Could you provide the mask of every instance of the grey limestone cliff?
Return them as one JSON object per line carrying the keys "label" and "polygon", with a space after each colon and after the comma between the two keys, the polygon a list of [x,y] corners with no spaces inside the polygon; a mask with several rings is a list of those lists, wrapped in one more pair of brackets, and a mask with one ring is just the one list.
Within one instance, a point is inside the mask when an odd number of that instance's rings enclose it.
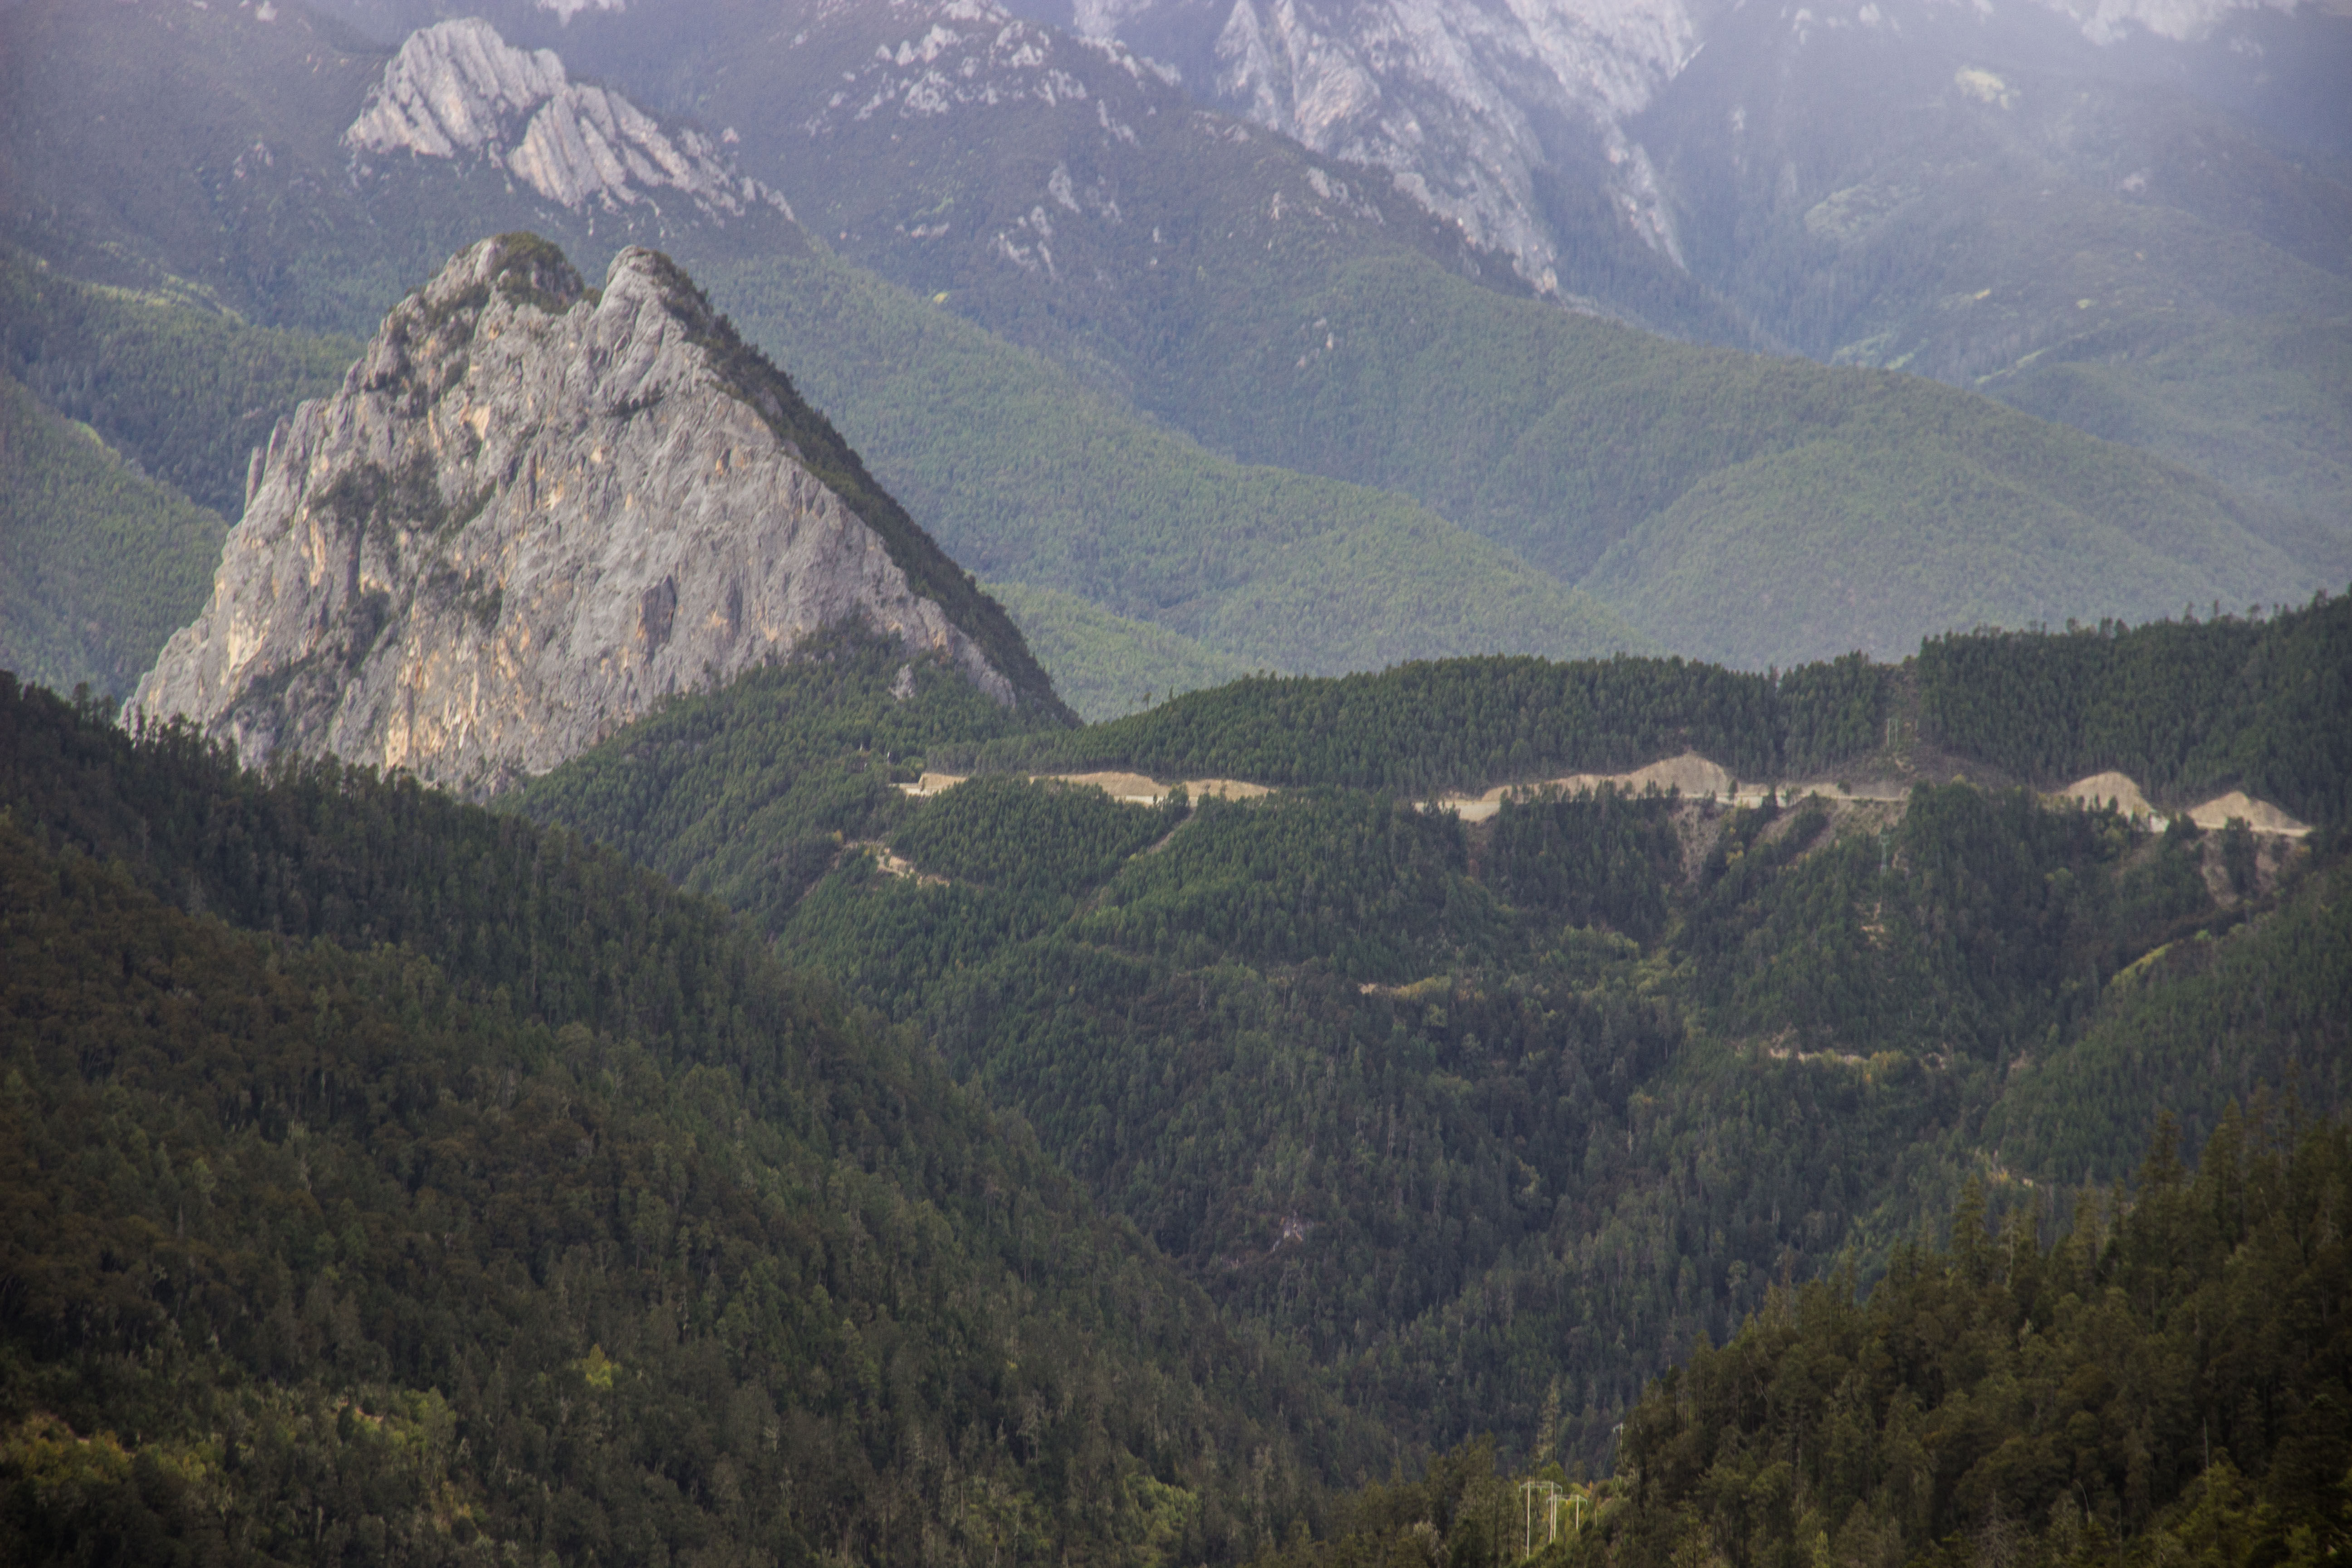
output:
{"label": "grey limestone cliff", "polygon": [[761,202],[789,212],[782,197],[757,181],[735,175],[712,140],[688,127],[668,132],[628,100],[600,86],[572,82],[553,50],[527,51],[510,45],[484,19],[467,17],[440,22],[413,33],[392,59],[342,140],[356,156],[409,153],[424,159],[487,161],[548,199],[577,211],[593,203],[606,211],[678,195],[719,222]]}
{"label": "grey limestone cliff", "polygon": [[253,458],[245,516],[228,536],[209,605],[172,640],[132,699],[134,714],[189,718],[255,764],[282,751],[394,768],[479,796],[562,762],[672,693],[717,681],[782,655],[819,628],[854,622],[954,664],[997,700],[1062,710],[1011,623],[867,478],[854,454],[766,362],[741,343],[666,257],[634,247],[616,256],[602,293],[589,292],[554,247],[526,235],[478,243],[392,313],[334,397],[304,404]]}

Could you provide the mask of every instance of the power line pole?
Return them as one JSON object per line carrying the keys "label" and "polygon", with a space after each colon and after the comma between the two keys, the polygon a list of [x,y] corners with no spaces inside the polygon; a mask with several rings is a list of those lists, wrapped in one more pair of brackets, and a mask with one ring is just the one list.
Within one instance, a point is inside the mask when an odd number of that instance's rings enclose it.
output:
{"label": "power line pole", "polygon": [[1544,1495],[1547,1503],[1548,1545],[1558,1540],[1557,1511],[1562,1494],[1557,1483],[1548,1480],[1526,1480],[1519,1485],[1523,1495],[1523,1557],[1532,1555],[1532,1512],[1534,1501],[1538,1491]]}

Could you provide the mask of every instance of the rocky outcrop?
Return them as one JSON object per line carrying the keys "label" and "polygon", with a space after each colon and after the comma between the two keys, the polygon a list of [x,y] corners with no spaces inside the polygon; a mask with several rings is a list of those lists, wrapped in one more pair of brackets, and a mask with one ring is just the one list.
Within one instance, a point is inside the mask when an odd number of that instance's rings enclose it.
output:
{"label": "rocky outcrop", "polygon": [[1517,0],[1506,6],[1472,0],[1076,0],[1071,21],[1084,34],[1192,59],[1187,85],[1215,106],[1280,132],[1325,154],[1391,170],[1399,188],[1461,226],[1477,244],[1509,254],[1525,278],[1543,290],[1556,290],[1559,243],[1538,187],[1546,171],[1567,166],[1596,172],[1624,222],[1649,246],[1679,265],[1682,257],[1673,210],[1647,153],[1626,128],[1697,51],[1706,15],[1725,8],[1721,0]]}
{"label": "rocky outcrop", "polygon": [[[1682,264],[1681,226],[1700,193],[1668,186],[1675,149],[1662,145],[1657,167],[1641,140],[1643,115],[1742,5],[1738,0],[1014,0],[1014,11],[1066,17],[1080,34],[1188,60],[1188,87],[1204,100],[1334,156],[1392,170],[1400,187],[1461,225],[1477,243],[1510,253],[1531,283],[1555,288],[1559,239],[1538,188],[1548,171],[1595,175],[1623,222],[1658,253]],[[2258,10],[2264,0],[2036,0],[2103,46],[2147,35],[2175,41],[2206,38],[2230,15]],[[1940,5],[1868,0],[1859,5],[1779,7],[1780,23],[1793,33],[1932,26]],[[1709,101],[1705,121],[1738,140],[1758,105]],[[2273,11],[2294,11],[2297,0],[2270,0]],[[1755,47],[1734,37],[1717,49]]]}
{"label": "rocky outcrop", "polygon": [[572,82],[554,50],[528,51],[510,45],[485,20],[463,17],[422,28],[404,42],[343,139],[355,154],[408,153],[430,159],[483,159],[555,203],[578,211],[593,202],[608,210],[676,193],[709,216],[723,218],[762,202],[786,211],[782,198],[752,179],[736,177],[708,136],[682,128],[673,136],[625,98],[601,87]]}
{"label": "rocky outcrop", "polygon": [[245,516],[229,535],[210,602],[195,623],[174,636],[132,700],[136,714],[188,717],[255,764],[278,752],[331,753],[479,795],[567,759],[670,694],[717,681],[787,653],[817,629],[855,622],[955,665],[994,698],[1062,710],[1016,629],[876,486],[838,437],[657,252],[624,249],[597,295],[545,241],[515,235],[475,245],[393,311],[335,397],[303,404],[255,458]]}

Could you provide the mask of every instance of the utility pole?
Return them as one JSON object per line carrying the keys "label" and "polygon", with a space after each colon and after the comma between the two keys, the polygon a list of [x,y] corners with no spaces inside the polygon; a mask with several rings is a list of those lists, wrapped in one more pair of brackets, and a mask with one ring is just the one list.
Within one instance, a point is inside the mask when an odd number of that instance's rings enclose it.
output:
{"label": "utility pole", "polygon": [[1541,1492],[1547,1503],[1548,1545],[1558,1539],[1557,1513],[1562,1493],[1557,1483],[1548,1480],[1528,1480],[1520,1484],[1523,1499],[1523,1557],[1532,1555],[1532,1508],[1537,1495]]}

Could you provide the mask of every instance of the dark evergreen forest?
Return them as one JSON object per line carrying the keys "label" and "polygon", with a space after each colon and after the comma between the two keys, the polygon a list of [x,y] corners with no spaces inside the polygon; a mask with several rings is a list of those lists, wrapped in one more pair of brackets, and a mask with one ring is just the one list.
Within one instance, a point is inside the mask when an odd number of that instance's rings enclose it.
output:
{"label": "dark evergreen forest", "polygon": [[[2346,1535],[2341,1190],[2352,984],[2343,780],[2345,601],[2262,619],[1943,639],[1898,668],[1855,659],[1761,678],[1671,661],[1464,660],[1330,681],[1250,680],[1088,731],[991,704],[948,669],[845,634],[723,690],[684,699],[487,811],[330,763],[248,773],[181,729],[124,734],[106,708],[0,681],[0,1550],[12,1561],[733,1561],[1499,1563],[1549,1533],[1520,1482],[1564,1488],[1575,1525],[1545,1550],[1601,1562],[2315,1562]],[[1473,822],[1416,796],[1641,763],[1687,747],[1755,780],[1839,779],[1741,805],[1659,792],[1528,790]],[[2097,767],[2129,770],[2167,810],[2239,786],[2315,824],[2307,837],[2143,821],[2038,793]],[[1136,805],[1037,773],[1100,766],[1255,780],[1273,794]],[[979,768],[966,784],[910,795],[925,771]]]}
{"label": "dark evergreen forest", "polygon": [[1259,1558],[1259,1568],[1383,1568],[1391,1564],[1533,1560],[1549,1568],[1708,1562],[1775,1567],[1812,1563],[2252,1565],[2335,1562],[2352,1543],[2345,1477],[2352,1460],[2347,1212],[2352,1131],[2269,1100],[2222,1121],[2193,1173],[2181,1163],[2175,1127],[2162,1123],[2135,1183],[2082,1198],[2069,1217],[2033,1205],[1989,1227],[1985,1191],[1972,1183],[1954,1208],[1948,1245],[1904,1244],[1864,1297],[1850,1270],[1773,1292],[1724,1346],[1703,1346],[1655,1383],[1629,1416],[1613,1475],[1589,1482],[1553,1465],[1508,1473],[1485,1441],[1441,1456],[1419,1479],[1369,1487],[1339,1506],[1338,1530]]}
{"label": "dark evergreen forest", "polygon": [[928,1049],[809,976],[789,974],[729,916],[580,839],[330,764],[252,775],[176,729],[131,741],[96,706],[74,707],[0,677],[0,1017],[7,1020],[0,1101],[0,1557],[11,1562],[572,1562],[1232,1558],[1300,1514],[1323,1478],[1381,1451],[1378,1439],[1259,1338],[1234,1330],[1022,1135],[950,1084]]}
{"label": "dark evergreen forest", "polygon": [[[2236,1099],[2292,1086],[2315,1111],[2343,1104],[2351,988],[2338,814],[2326,792],[2228,758],[2305,757],[2321,780],[2347,722],[2340,599],[2269,618],[1943,640],[1899,668],[1853,660],[1759,677],[1675,661],[1457,660],[1338,680],[1255,679],[1101,726],[960,737],[941,687],[891,700],[896,656],[844,643],[756,688],[688,701],[530,787],[517,808],[601,834],[744,909],[787,953],[937,1041],[956,1075],[1022,1114],[1051,1152],[1239,1318],[1302,1350],[1389,1428],[1433,1452],[1488,1431],[1507,1458],[1550,1452],[1598,1471],[1646,1380],[1761,1305],[1769,1288],[1849,1266],[1867,1283],[1975,1178],[1997,1208],[2126,1174],[2164,1112],[2196,1146]],[[1725,803],[1535,791],[1477,824],[1415,808],[1414,795],[1639,763],[1687,747],[1748,776],[1895,780],[1897,789]],[[2322,826],[2309,839],[2151,825],[2035,794],[2103,767],[2138,768],[2174,808],[2235,785],[2291,798]],[[1134,806],[1028,774],[1097,767],[1290,785],[1267,797]],[[1998,680],[1950,674],[1965,660],[2047,684],[2063,701],[2008,703],[2010,750],[1973,742],[1967,726]],[[2164,772],[2115,716],[2156,711],[2163,743],[2210,761]],[[921,801],[889,787],[929,767],[980,768],[973,781]],[[2120,688],[2074,650],[2095,644],[2129,658]],[[737,757],[762,759],[760,786],[714,787]]]}

